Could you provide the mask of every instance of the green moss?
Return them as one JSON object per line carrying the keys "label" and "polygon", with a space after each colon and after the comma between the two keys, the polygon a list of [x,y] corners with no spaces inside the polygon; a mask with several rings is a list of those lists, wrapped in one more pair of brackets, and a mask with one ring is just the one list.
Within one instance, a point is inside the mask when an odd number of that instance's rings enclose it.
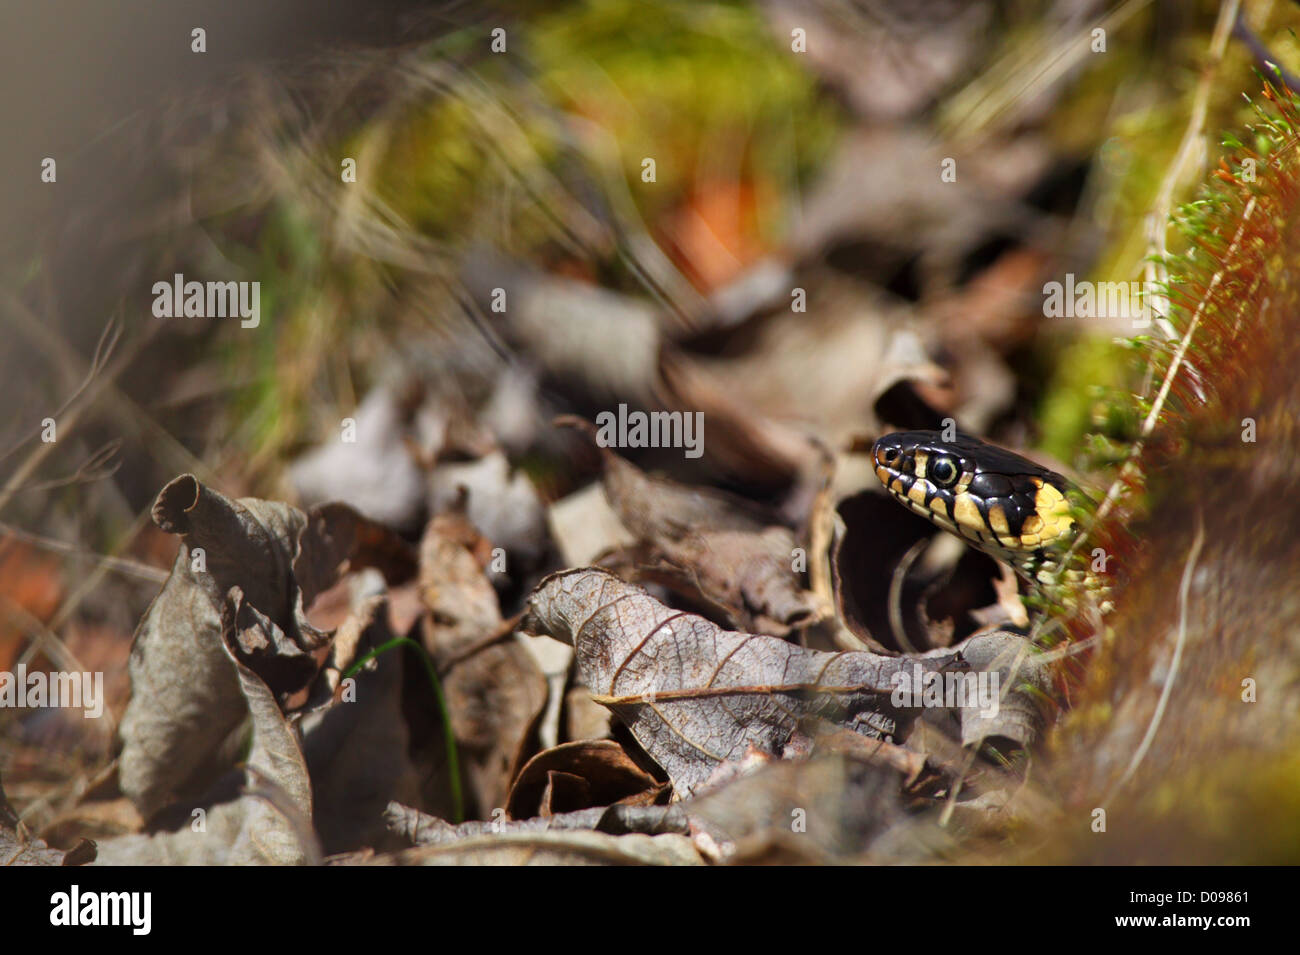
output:
{"label": "green moss", "polygon": [[[650,223],[685,198],[692,186],[712,177],[793,185],[828,153],[840,116],[793,53],[778,46],[758,12],[740,5],[613,1],[567,5],[508,31],[510,58],[490,56],[476,62],[472,72],[450,80],[450,88],[394,119],[374,180],[382,200],[421,233],[459,243],[475,240],[479,224],[501,225],[488,213],[519,180],[559,173],[558,160],[570,148],[556,124],[565,113],[581,116],[599,130],[602,142],[583,141],[579,150],[599,175],[622,175],[641,216]],[[546,238],[545,222],[531,202],[510,205],[510,241],[524,253]],[[642,161],[655,159],[656,182],[642,183]],[[546,109],[542,115],[528,107],[538,96]],[[775,228],[782,216],[768,213],[765,220]],[[503,122],[497,107],[504,107],[512,119]]]}
{"label": "green moss", "polygon": [[[1150,39],[1154,26],[1145,15],[1111,36],[1105,59],[1083,75],[1049,125],[1058,147],[1098,154],[1099,212],[1107,235],[1098,260],[1085,278],[1094,282],[1142,279],[1149,247],[1146,221],[1187,128],[1215,11],[1203,10],[1204,31],[1191,31],[1154,57]],[[1101,469],[1114,462],[1135,434],[1142,410],[1135,397],[1154,350],[1162,347],[1163,337],[1142,333],[1115,342],[1110,335],[1084,334],[1056,346],[1056,367],[1038,408],[1044,450],[1083,469]],[[1259,85],[1248,54],[1231,43],[1212,87],[1204,129],[1241,128],[1260,116],[1236,91]],[[1175,210],[1176,225],[1168,230],[1171,272],[1176,276],[1186,264],[1181,260],[1213,210],[1185,206]],[[1245,138],[1262,140],[1257,150],[1264,153],[1269,136],[1253,131]],[[1185,195],[1197,173],[1189,169],[1180,190]],[[1094,137],[1097,129],[1107,129],[1111,135],[1099,144]],[[1112,115],[1117,106],[1136,104],[1125,113]],[[1166,93],[1171,81],[1180,89],[1175,97]],[[1220,137],[1229,148],[1236,143],[1236,136]],[[1208,163],[1218,161],[1212,144]],[[1281,40],[1282,31],[1268,41]]]}
{"label": "green moss", "polygon": [[[589,118],[614,138],[619,166],[643,215],[652,219],[683,197],[692,185],[715,177],[792,184],[816,166],[832,147],[841,117],[837,108],[817,90],[814,80],[788,46],[781,46],[758,11],[740,4],[604,0],[571,6],[539,20],[529,33],[529,51],[537,64],[540,87],[555,104]],[[648,157],[656,160],[656,183],[642,183],[642,160]]]}

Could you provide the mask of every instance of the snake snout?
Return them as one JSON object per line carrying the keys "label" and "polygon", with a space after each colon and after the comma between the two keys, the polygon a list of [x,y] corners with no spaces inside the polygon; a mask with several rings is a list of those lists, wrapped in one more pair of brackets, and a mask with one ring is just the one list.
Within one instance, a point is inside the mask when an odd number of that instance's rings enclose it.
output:
{"label": "snake snout", "polygon": [[894,470],[898,469],[904,456],[903,448],[897,439],[897,435],[887,435],[877,439],[873,446],[873,460],[877,467],[882,467]]}

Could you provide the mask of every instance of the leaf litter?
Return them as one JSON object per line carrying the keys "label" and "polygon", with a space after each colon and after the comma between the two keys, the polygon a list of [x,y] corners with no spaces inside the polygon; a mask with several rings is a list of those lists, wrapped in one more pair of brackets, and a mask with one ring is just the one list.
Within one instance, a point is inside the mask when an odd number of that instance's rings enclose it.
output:
{"label": "leaf litter", "polygon": [[[952,646],[915,654],[817,650],[792,641],[823,612],[788,560],[799,539],[774,513],[742,498],[649,475],[603,448],[600,482],[617,518],[645,551],[627,580],[600,566],[554,572],[532,588],[519,618],[504,620],[490,570],[495,549],[467,517],[466,492],[428,522],[417,550],[342,504],[303,510],[281,502],[228,498],[186,475],[165,486],[153,508],[157,525],[182,539],[173,572],[141,622],[130,663],[134,694],[123,721],[119,784],[146,820],[143,831],[100,841],[97,863],[303,864],[325,860],[431,864],[521,861],[676,863],[866,857],[917,806],[938,806],[964,784],[967,801],[986,791],[969,765],[925,755],[937,733],[971,749],[991,737],[1028,747],[1042,727],[1038,699],[1049,683],[1017,633],[989,629]],[[995,672],[1008,681],[994,708],[900,705],[895,698],[899,677],[972,673]],[[613,715],[614,738],[571,739],[539,750],[538,724],[549,700],[566,709],[577,694]],[[371,652],[398,644],[388,595],[412,587],[418,610],[406,620],[437,675],[435,698],[410,651]],[[547,682],[535,647],[569,646],[572,686]],[[351,608],[332,630],[312,624],[315,603],[343,585]],[[791,842],[789,817],[812,812],[821,819],[818,839]],[[456,824],[449,788],[453,774],[472,821]],[[27,843],[14,856],[58,861],[58,851]],[[704,602],[715,620],[681,608]]]}
{"label": "leaf litter", "polygon": [[[404,339],[397,364],[423,384],[414,389],[377,385],[354,410],[357,443],[326,442],[300,456],[287,476],[302,502],[228,497],[185,474],[164,486],[152,511],[157,527],[180,541],[170,576],[136,628],[119,760],[100,789],[130,799],[140,831],[99,841],[98,862],[456,864],[933,861],[955,838],[932,823],[943,813],[995,831],[1025,787],[995,753],[1032,748],[1042,730],[1051,674],[1017,631],[1016,595],[985,566],[934,566],[927,552],[899,570],[921,536],[861,503],[876,492],[855,461],[850,437],[955,416],[977,427],[1007,414],[1015,397],[1004,354],[1031,331],[1017,300],[1052,263],[1042,219],[1017,204],[1050,157],[1027,140],[1007,144],[1026,174],[990,181],[1004,156],[963,158],[963,183],[942,195],[910,174],[954,150],[906,122],[849,134],[815,179],[783,247],[761,242],[715,262],[697,290],[653,246],[646,224],[568,204],[561,217],[593,225],[604,244],[634,235],[618,266],[655,276],[654,295],[632,294],[607,263],[532,259],[475,245],[452,269],[461,286],[452,297],[432,275],[397,283],[411,312],[481,310],[484,321],[459,319],[458,344],[433,356]],[[599,489],[573,470],[574,444],[547,424],[559,412],[590,438],[592,413],[622,403],[652,411],[705,411],[711,435],[700,462],[598,448]],[[974,678],[997,676],[996,708],[896,699],[900,677]],[[0,799],[0,859],[87,862],[88,843],[55,850],[34,837]],[[934,91],[853,82],[848,101],[863,115],[912,118]],[[999,260],[992,290],[958,278],[974,251],[1006,234],[1023,247]],[[951,23],[938,83],[977,52],[961,39],[973,25]],[[708,199],[698,184],[666,218],[677,241]],[[854,58],[846,46],[813,67],[841,80]],[[388,228],[393,260],[431,265]],[[596,192],[590,170],[575,162],[557,179]],[[786,296],[796,283],[810,291],[811,311],[795,311]],[[914,295],[895,293],[908,269],[919,286]],[[898,183],[896,190],[862,189],[864,181]]]}

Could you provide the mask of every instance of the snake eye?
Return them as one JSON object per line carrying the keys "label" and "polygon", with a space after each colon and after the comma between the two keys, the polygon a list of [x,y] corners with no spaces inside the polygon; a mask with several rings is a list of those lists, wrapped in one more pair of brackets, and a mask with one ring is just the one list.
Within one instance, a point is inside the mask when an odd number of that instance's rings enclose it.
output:
{"label": "snake eye", "polygon": [[958,468],[952,458],[947,456],[938,456],[927,470],[928,475],[939,487],[949,487],[955,483],[959,474]]}

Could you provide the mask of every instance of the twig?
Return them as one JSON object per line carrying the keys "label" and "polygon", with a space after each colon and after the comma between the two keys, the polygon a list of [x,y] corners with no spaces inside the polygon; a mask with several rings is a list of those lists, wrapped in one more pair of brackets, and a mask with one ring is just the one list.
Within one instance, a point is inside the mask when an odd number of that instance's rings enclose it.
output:
{"label": "twig", "polygon": [[[58,408],[47,416],[57,421],[86,390],[92,382],[103,370],[121,338],[122,332],[122,323],[114,316],[105,326],[97,343],[89,366],[86,370],[82,382]],[[1,462],[41,433],[42,427],[37,425],[0,455]]]}
{"label": "twig", "polygon": [[[52,629],[11,598],[0,593],[0,609],[36,638],[27,648],[19,659],[21,665],[29,664],[39,650],[43,650],[56,667],[65,672],[80,673],[90,672]],[[102,720],[95,721],[104,729],[107,740],[112,740],[116,731],[116,724],[110,710],[105,706]]]}
{"label": "twig", "polygon": [[108,569],[152,583],[164,583],[169,576],[167,572],[137,561],[100,554],[81,548],[76,545],[27,532],[4,522],[0,522],[0,535],[29,543],[38,548],[52,552],[66,554],[74,557],[95,561]]}
{"label": "twig", "polygon": [[915,655],[919,652],[911,643],[906,633],[906,629],[902,614],[901,599],[904,580],[911,566],[929,543],[929,538],[923,538],[912,545],[903,556],[895,568],[891,579],[888,597],[888,613],[891,630],[899,648],[906,653]]}
{"label": "twig", "polygon": [[[952,111],[956,118],[948,125],[947,138],[960,141],[988,128],[1019,101],[1040,96],[1090,54],[1089,33],[1068,25],[1050,37],[1038,39],[1005,55],[996,64],[952,98]],[[1093,23],[1084,30],[1100,28],[1108,34],[1118,29],[1133,16],[1149,5],[1150,0],[1128,0],[1102,19]]]}
{"label": "twig", "polygon": [[71,475],[26,485],[16,490],[28,493],[42,491],[78,484],[89,484],[109,478],[120,469],[121,461],[112,461],[123,443],[121,439],[113,439],[89,456]]}

